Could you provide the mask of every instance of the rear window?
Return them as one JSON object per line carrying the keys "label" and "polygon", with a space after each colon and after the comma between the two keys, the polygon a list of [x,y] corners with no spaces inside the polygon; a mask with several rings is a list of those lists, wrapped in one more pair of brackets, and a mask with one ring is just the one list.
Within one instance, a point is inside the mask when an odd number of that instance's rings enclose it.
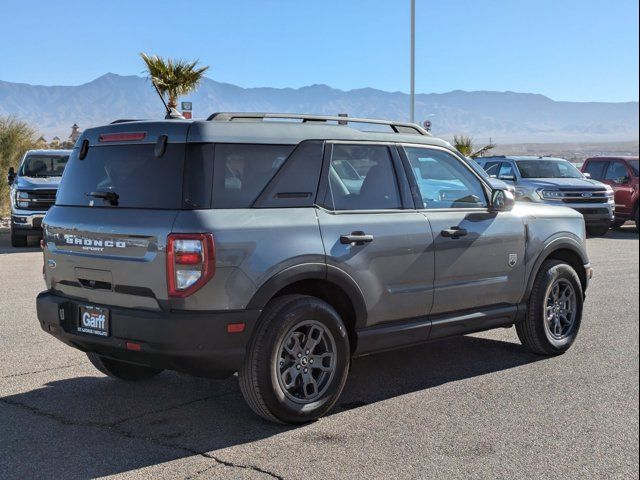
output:
{"label": "rear window", "polygon": [[[182,185],[185,151],[185,144],[173,144],[169,143],[165,152],[159,159],[154,154],[154,144],[99,146],[90,147],[86,156],[82,161],[78,157],[78,149],[74,149],[68,164],[55,200],[57,205],[130,208],[171,209],[182,209]],[[113,194],[117,195],[117,205],[112,202]]]}
{"label": "rear window", "polygon": [[247,208],[251,207],[259,195],[281,167],[295,146],[291,145],[239,144],[215,144],[215,151],[212,200],[212,208]]}
{"label": "rear window", "polygon": [[69,155],[30,155],[25,158],[22,164],[19,174],[25,177],[49,177],[62,176],[66,164],[69,158]]}

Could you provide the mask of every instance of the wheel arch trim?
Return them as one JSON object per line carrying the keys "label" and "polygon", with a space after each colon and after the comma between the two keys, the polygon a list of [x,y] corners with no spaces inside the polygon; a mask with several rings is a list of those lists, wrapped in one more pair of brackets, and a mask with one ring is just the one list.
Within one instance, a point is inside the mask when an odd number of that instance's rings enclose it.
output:
{"label": "wheel arch trim", "polygon": [[280,291],[290,285],[305,280],[318,280],[333,284],[344,292],[351,302],[355,315],[355,326],[356,330],[366,326],[367,310],[363,292],[352,277],[340,268],[322,263],[306,263],[289,267],[273,275],[259,287],[247,305],[246,309],[263,309],[270,300]]}

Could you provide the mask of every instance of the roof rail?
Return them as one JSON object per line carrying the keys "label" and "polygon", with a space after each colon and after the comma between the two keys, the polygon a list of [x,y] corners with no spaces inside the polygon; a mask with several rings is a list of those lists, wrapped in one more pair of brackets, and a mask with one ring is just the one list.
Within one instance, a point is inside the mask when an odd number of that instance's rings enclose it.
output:
{"label": "roof rail", "polygon": [[354,117],[299,114],[273,113],[243,112],[218,112],[208,116],[207,121],[261,121],[265,119],[295,119],[302,120],[302,123],[313,122],[326,122],[331,121],[343,125],[349,123],[362,123],[382,125],[387,125],[396,133],[401,133],[418,134],[428,136],[432,135],[417,124],[406,122],[399,122],[376,119]]}

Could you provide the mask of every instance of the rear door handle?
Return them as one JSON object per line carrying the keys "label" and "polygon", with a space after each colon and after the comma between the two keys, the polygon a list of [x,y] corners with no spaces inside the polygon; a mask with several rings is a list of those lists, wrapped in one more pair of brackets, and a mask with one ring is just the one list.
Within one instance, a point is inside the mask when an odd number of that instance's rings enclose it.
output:
{"label": "rear door handle", "polygon": [[467,235],[468,234],[467,230],[456,226],[443,230],[441,232],[441,236],[456,239]]}
{"label": "rear door handle", "polygon": [[367,234],[362,231],[355,231],[350,234],[342,235],[340,237],[340,244],[348,244],[363,245],[366,243],[372,242],[374,238],[372,234]]}

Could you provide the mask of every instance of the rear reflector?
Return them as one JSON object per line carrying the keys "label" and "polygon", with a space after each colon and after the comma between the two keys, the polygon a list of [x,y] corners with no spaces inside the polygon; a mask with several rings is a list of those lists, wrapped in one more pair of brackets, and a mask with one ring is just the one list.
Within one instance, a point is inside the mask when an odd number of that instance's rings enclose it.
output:
{"label": "rear reflector", "polygon": [[99,137],[99,142],[115,142],[134,141],[138,141],[144,139],[146,135],[146,132],[122,132],[124,133],[101,134]]}
{"label": "rear reflector", "polygon": [[227,332],[230,333],[240,333],[244,331],[245,327],[245,323],[235,323],[231,324],[227,324]]}
{"label": "rear reflector", "polygon": [[141,345],[137,343],[131,342],[126,342],[125,345],[127,350],[134,351],[141,351]]}

